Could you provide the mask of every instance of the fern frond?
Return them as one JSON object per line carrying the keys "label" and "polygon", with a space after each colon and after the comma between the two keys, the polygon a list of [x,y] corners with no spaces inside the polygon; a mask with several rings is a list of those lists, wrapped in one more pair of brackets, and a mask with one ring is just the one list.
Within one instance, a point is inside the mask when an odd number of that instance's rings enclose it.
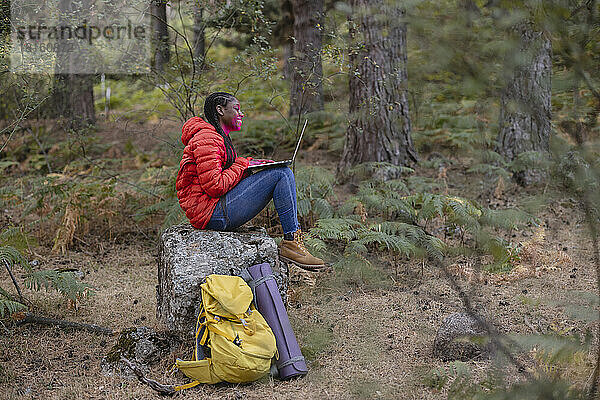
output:
{"label": "fern frond", "polygon": [[326,239],[343,240],[347,242],[356,239],[358,235],[357,231],[364,228],[364,224],[358,221],[348,218],[325,218],[317,220],[317,226],[309,231],[319,238]]}
{"label": "fern frond", "polygon": [[423,236],[418,243],[421,247],[425,249],[426,254],[435,258],[439,260],[443,259],[444,255],[447,251],[447,245],[440,239],[434,236],[428,235],[423,235]]}
{"label": "fern frond", "polygon": [[548,161],[543,152],[535,151],[526,151],[528,152],[523,152],[517,155],[513,161],[509,165],[509,169],[514,172],[519,172],[527,170],[534,168],[544,168],[548,167]]}
{"label": "fern frond", "polygon": [[11,246],[0,246],[0,266],[4,267],[3,263],[7,263],[10,266],[18,265],[24,268],[25,272],[31,272],[31,267],[28,262],[18,250]]}
{"label": "fern frond", "polygon": [[28,307],[24,304],[18,301],[15,301],[11,295],[6,291],[0,287],[0,319],[5,317],[5,316],[13,314],[17,312],[27,310]]}
{"label": "fern frond", "polygon": [[487,175],[492,176],[501,176],[506,180],[510,179],[511,175],[505,168],[489,164],[477,164],[467,170],[468,173],[478,173]]}
{"label": "fern frond", "polygon": [[399,254],[401,254],[407,257],[414,255],[416,250],[415,245],[405,238],[401,236],[391,235],[381,232],[369,230],[361,232],[358,237],[357,244],[365,246],[377,244],[379,248],[384,249]]}
{"label": "fern frond", "polygon": [[0,162],[0,172],[9,167],[18,165],[18,163],[16,161],[2,160]]}
{"label": "fern frond", "polygon": [[510,163],[507,163],[504,157],[500,154],[495,151],[491,150],[488,149],[481,152],[482,162],[486,164],[491,164],[502,167],[503,168],[507,168],[509,164]]}
{"label": "fern frond", "polygon": [[315,250],[317,252],[322,253],[326,252],[327,248],[327,247],[324,241],[318,238],[313,236],[313,235],[309,233],[305,235],[303,239],[305,243],[311,250]]}
{"label": "fern frond", "polygon": [[348,171],[351,176],[356,176],[360,179],[370,178],[377,174],[377,172],[381,171],[385,171],[387,175],[398,177],[402,175],[406,175],[415,172],[412,168],[396,165],[390,163],[384,162],[365,162],[367,163],[362,163],[355,166]]}
{"label": "fern frond", "polygon": [[6,227],[1,233],[0,231],[0,243],[4,243],[17,236],[21,235],[21,228],[16,226]]}
{"label": "fern frond", "polygon": [[171,202],[171,206],[167,210],[162,226],[163,230],[174,225],[182,223],[186,221],[186,217],[181,208],[178,202]]}
{"label": "fern frond", "polygon": [[27,307],[22,303],[7,299],[0,295],[0,318],[14,314],[14,313],[27,310]]}
{"label": "fern frond", "polygon": [[398,195],[404,193],[408,194],[409,192],[408,188],[406,184],[403,180],[397,179],[391,179],[393,180],[389,180],[382,182],[381,181],[380,187],[383,192],[387,191],[398,194]]}
{"label": "fern frond", "polygon": [[310,212],[311,208],[311,204],[310,199],[304,198],[297,200],[297,204],[298,214],[300,217],[304,217],[308,215]]}
{"label": "fern frond", "polygon": [[478,220],[482,213],[478,208],[473,205],[470,201],[456,197],[447,197],[445,207],[446,205],[445,213],[448,217],[448,221],[457,225],[465,226],[463,227],[470,232],[479,228],[479,224]]}
{"label": "fern frond", "polygon": [[506,229],[515,229],[526,226],[527,224],[538,225],[539,221],[536,217],[524,211],[517,209],[494,210],[487,208],[483,208],[480,220],[481,224],[492,227]]}
{"label": "fern frond", "polygon": [[42,271],[35,271],[30,273],[25,276],[25,286],[30,289],[38,291],[43,288],[47,290],[51,288],[58,291],[64,296],[74,301],[75,301],[79,298],[87,296],[93,292],[93,288],[89,285],[78,280],[72,272],[62,272],[51,270],[44,270]]}
{"label": "fern frond", "polygon": [[351,241],[346,247],[344,252],[346,255],[353,254],[363,254],[363,255],[368,253],[368,249],[366,245],[363,243],[359,241]]}
{"label": "fern frond", "polygon": [[320,218],[329,218],[333,217],[333,209],[331,205],[330,205],[328,201],[322,198],[318,198],[313,200],[312,205],[312,211]]}

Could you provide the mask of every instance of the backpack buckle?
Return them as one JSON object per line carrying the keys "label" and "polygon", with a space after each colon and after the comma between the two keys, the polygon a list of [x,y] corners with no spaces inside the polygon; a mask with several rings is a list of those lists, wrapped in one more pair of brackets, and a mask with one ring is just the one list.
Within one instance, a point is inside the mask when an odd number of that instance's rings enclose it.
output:
{"label": "backpack buckle", "polygon": [[233,342],[236,346],[241,347],[242,341],[239,337],[239,335],[236,335],[236,337],[233,341]]}

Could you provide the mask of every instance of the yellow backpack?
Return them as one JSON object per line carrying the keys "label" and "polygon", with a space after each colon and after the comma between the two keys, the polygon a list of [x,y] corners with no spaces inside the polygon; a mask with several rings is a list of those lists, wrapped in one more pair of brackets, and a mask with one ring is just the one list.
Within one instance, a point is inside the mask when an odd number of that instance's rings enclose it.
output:
{"label": "yellow backpack", "polygon": [[[251,289],[242,278],[236,276],[214,275],[208,276],[201,286],[202,303],[196,326],[195,361],[176,360],[175,366],[194,381],[188,384],[175,387],[176,391],[195,386],[201,383],[213,384],[218,382],[243,383],[257,380],[269,372],[271,365],[271,360],[277,352],[274,334],[262,316],[252,304],[253,296]],[[210,357],[205,357],[201,346],[207,346],[210,350]]]}

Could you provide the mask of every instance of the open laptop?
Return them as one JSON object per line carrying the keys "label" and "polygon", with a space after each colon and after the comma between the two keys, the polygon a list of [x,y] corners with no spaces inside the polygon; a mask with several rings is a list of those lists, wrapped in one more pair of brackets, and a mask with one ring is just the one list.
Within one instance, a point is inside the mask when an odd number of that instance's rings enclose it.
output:
{"label": "open laptop", "polygon": [[303,135],[308,122],[306,119],[300,135],[300,136],[296,145],[295,150],[291,159],[282,161],[276,161],[259,164],[252,165],[248,166],[248,171],[249,169],[252,173],[261,169],[268,168],[283,166],[287,166],[293,163],[298,152]]}

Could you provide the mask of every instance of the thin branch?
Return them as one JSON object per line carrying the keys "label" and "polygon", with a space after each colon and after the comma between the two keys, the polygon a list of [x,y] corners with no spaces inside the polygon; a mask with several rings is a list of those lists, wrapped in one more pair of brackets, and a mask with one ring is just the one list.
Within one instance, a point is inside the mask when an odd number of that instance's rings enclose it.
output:
{"label": "thin branch", "polygon": [[112,329],[96,325],[55,319],[35,315],[30,313],[26,313],[24,318],[18,321],[17,320],[17,325],[21,325],[29,323],[53,326],[57,326],[64,329],[74,329],[85,330],[94,333],[112,335],[117,332]]}
{"label": "thin branch", "polygon": [[581,76],[591,92],[599,101],[600,99],[600,93],[594,86],[589,76],[586,71],[584,71],[581,67],[577,67],[576,72]]}
{"label": "thin branch", "polygon": [[165,385],[160,383],[156,381],[145,377],[143,373],[138,366],[137,366],[125,357],[121,357],[120,361],[126,364],[135,374],[137,378],[141,383],[145,384],[162,395],[172,395],[176,393],[174,385]]}
{"label": "thin branch", "polygon": [[237,95],[237,93],[240,89],[241,84],[246,80],[252,77],[253,76],[255,76],[255,73],[252,73],[248,75],[243,77],[240,81],[237,82],[237,86],[236,89],[233,94],[236,95]]}
{"label": "thin branch", "polygon": [[13,283],[16,289],[21,303],[26,303],[31,304],[22,294],[20,287],[13,274],[9,264],[5,258],[4,260],[4,264]]}

